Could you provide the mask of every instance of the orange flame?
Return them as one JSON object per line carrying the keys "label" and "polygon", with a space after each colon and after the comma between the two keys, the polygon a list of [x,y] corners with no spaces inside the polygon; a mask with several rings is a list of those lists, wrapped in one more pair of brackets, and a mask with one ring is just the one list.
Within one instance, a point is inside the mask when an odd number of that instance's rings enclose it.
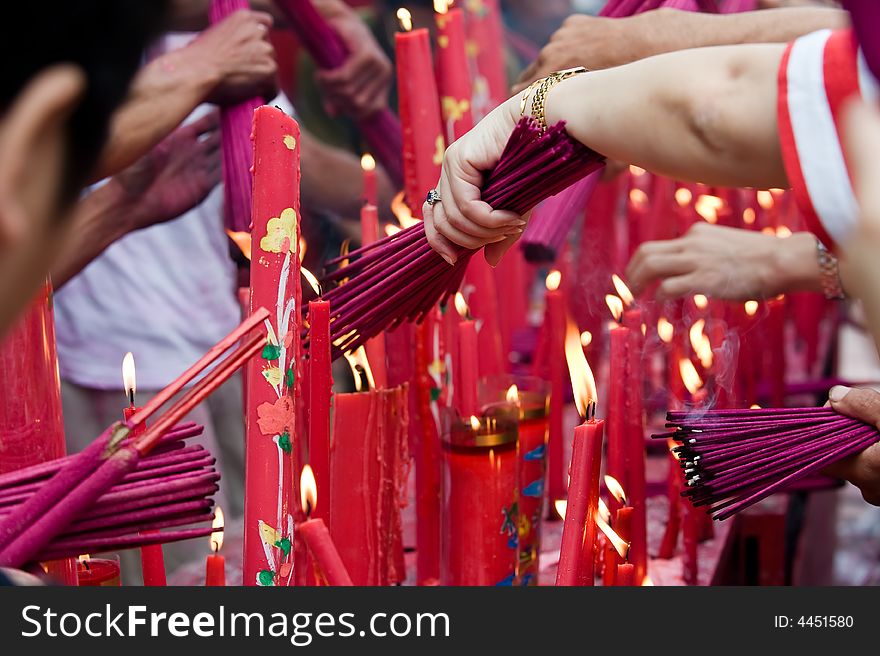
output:
{"label": "orange flame", "polygon": [[558,516],[564,520],[566,515],[567,507],[567,500],[563,499],[559,499],[554,501],[554,507]]}
{"label": "orange flame", "polygon": [[376,166],[376,162],[373,156],[369,153],[364,153],[362,156],[360,161],[362,170],[365,171],[371,171],[375,170]]}
{"label": "orange flame", "polygon": [[470,420],[471,430],[478,431],[481,427],[481,423],[479,418],[474,415],[471,415]]}
{"label": "orange flame", "polygon": [[703,367],[707,369],[711,367],[713,362],[713,353],[711,343],[704,331],[705,324],[705,320],[700,319],[691,326],[689,333],[689,337],[692,346]]}
{"label": "orange flame", "polygon": [[649,586],[653,587],[655,585],[650,577],[646,575],[643,580],[641,585],[644,587],[645,586]]}
{"label": "orange flame", "polygon": [[454,303],[456,310],[462,319],[466,320],[471,318],[469,307],[462,293],[457,291],[454,297]]}
{"label": "orange flame", "polygon": [[628,555],[630,544],[621,538],[611,527],[608,523],[601,515],[601,513],[597,513],[595,520],[597,525],[613,546],[622,559],[626,560]]}
{"label": "orange flame", "polygon": [[622,300],[617,296],[608,293],[605,297],[606,303],[614,319],[619,322],[623,314],[624,309]]}
{"label": "orange flame", "polygon": [[450,3],[446,0],[433,0],[434,11],[439,14],[443,14],[447,13]]}
{"label": "orange flame", "polygon": [[612,282],[617,294],[621,299],[626,307],[628,307],[632,305],[634,301],[633,295],[628,287],[620,277],[615,274],[611,274]]}
{"label": "orange flame", "polygon": [[397,10],[396,15],[399,21],[402,30],[408,32],[412,30],[412,16],[409,10],[402,7]]}
{"label": "orange flame", "polygon": [[634,165],[629,165],[629,170],[630,174],[636,177],[643,176],[646,172],[644,168]]}
{"label": "orange flame", "polygon": [[725,204],[722,199],[713,195],[700,195],[695,202],[694,207],[695,211],[706,221],[711,224],[717,223],[718,218],[718,214]]}
{"label": "orange flame", "polygon": [[626,497],[624,489],[617,479],[610,475],[606,474],[604,477],[605,484],[609,492],[616,500],[622,504],[626,505]]}
{"label": "orange flame", "polygon": [[567,323],[565,339],[565,352],[576,406],[581,417],[587,420],[594,411],[594,407],[590,408],[591,404],[595,404],[597,396],[595,380],[586,358],[581,344],[579,331],[570,319]]}
{"label": "orange flame", "polygon": [[554,291],[558,289],[561,283],[561,279],[562,275],[560,271],[555,269],[550,271],[546,277],[545,282],[546,289],[549,291]]}
{"label": "orange flame", "polygon": [[754,404],[750,405],[749,409],[761,409],[761,406],[758,404]]}
{"label": "orange flame", "polygon": [[134,358],[132,352],[127,352],[124,357],[122,363],[123,390],[128,397],[131,405],[134,405],[134,400],[136,389],[136,371]]}
{"label": "orange flame", "polygon": [[754,300],[749,300],[744,303],[744,307],[745,311],[748,316],[753,316],[757,313],[759,306],[758,301]]}
{"label": "orange flame", "polygon": [[664,317],[659,317],[657,327],[659,338],[665,343],[671,343],[674,335],[674,325]]}
{"label": "orange flame", "polygon": [[686,388],[692,395],[697,393],[704,384],[695,367],[689,358],[682,358],[679,363],[680,374],[683,382]]}
{"label": "orange flame", "polygon": [[749,225],[753,225],[756,219],[756,214],[754,209],[750,207],[744,209],[742,217],[744,224]]}
{"label": "orange flame", "polygon": [[598,500],[597,512],[598,516],[607,522],[609,522],[611,518],[611,513],[604,501],[600,497]]}
{"label": "orange flame", "polygon": [[777,227],[776,232],[776,236],[780,238],[786,238],[791,237],[792,233],[791,229],[784,225]]}
{"label": "orange flame", "polygon": [[344,356],[348,363],[353,373],[356,391],[360,392],[364,391],[361,376],[361,371],[366,376],[367,382],[367,389],[375,389],[375,381],[373,375],[366,353],[364,346],[362,345],[355,350],[345,353]]}
{"label": "orange flame", "polygon": [[644,207],[648,202],[648,197],[646,193],[642,190],[637,188],[632,188],[629,193],[629,199],[632,204],[638,207]]}
{"label": "orange flame", "polygon": [[405,192],[401,190],[393,199],[390,205],[391,210],[398,222],[401,228],[408,228],[421,222],[419,219],[413,217],[411,210],[405,201]]}
{"label": "orange flame", "polygon": [[580,340],[582,347],[587,348],[591,343],[593,338],[592,333],[588,330],[584,330],[580,335]]}
{"label": "orange flame", "polygon": [[224,529],[225,521],[223,512],[221,507],[218,506],[215,511],[214,518],[212,522],[212,528],[213,530],[210,535],[210,543],[212,551],[215,553],[219,552],[223,545]]}
{"label": "orange flame", "polygon": [[305,464],[302,470],[300,480],[300,486],[301,506],[304,513],[308,516],[315,507],[317,502],[317,491],[316,480],[312,469],[309,464]]}
{"label": "orange flame", "polygon": [[775,202],[773,194],[767,190],[759,190],[756,194],[757,201],[759,205],[762,209],[768,210],[773,207]]}
{"label": "orange flame", "polygon": [[231,240],[240,250],[246,259],[251,260],[252,240],[250,232],[242,231],[232,231],[227,228],[226,233]]}
{"label": "orange flame", "polygon": [[384,229],[386,236],[393,236],[401,231],[401,227],[391,224],[386,224]]}
{"label": "orange flame", "polygon": [[519,394],[517,385],[513,384],[508,389],[505,396],[507,402],[510,403],[515,404],[519,403]]}
{"label": "orange flame", "polygon": [[695,305],[699,309],[706,309],[708,305],[708,299],[705,295],[701,294],[697,294],[693,296],[693,301]]}
{"label": "orange flame", "polygon": [[321,286],[317,278],[305,267],[301,267],[301,272],[308,282],[316,294],[320,297],[322,293]]}
{"label": "orange flame", "polygon": [[692,192],[687,188],[683,187],[679,187],[675,192],[674,197],[677,204],[681,207],[685,207],[691,202],[692,198]]}

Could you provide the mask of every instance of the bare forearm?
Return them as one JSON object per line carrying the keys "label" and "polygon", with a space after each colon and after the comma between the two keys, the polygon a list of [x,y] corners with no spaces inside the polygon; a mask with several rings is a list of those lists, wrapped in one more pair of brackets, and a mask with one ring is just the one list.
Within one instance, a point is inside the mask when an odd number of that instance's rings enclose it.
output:
{"label": "bare forearm", "polygon": [[56,290],[60,288],[81,271],[110,245],[129,232],[128,209],[123,200],[124,196],[112,180],[81,200],[69,225],[61,250],[55,260],[51,274],[52,283]]}
{"label": "bare forearm", "polygon": [[848,13],[844,10],[814,7],[803,7],[745,12],[733,14],[712,14],[664,9],[646,13],[624,20],[631,21],[642,30],[644,35],[640,54],[642,58],[667,52],[718,45],[734,45],[750,43],[786,43],[798,37],[820,29],[839,29],[849,25]]}
{"label": "bare forearm", "polygon": [[[776,76],[784,45],[748,45],[698,49],[661,55],[620,67],[572,77],[551,89],[546,102],[547,123],[566,120],[568,133],[593,149],[613,159],[633,163],[665,176],[723,186],[788,187],[779,149],[776,115]],[[511,101],[518,112],[518,97]]]}
{"label": "bare forearm", "polygon": [[219,74],[209,61],[205,61],[187,47],[159,57],[146,66],[135,80],[129,100],[117,111],[112,120],[109,137],[94,180],[98,180],[113,174],[128,166],[167,136],[202,102],[219,81]]}

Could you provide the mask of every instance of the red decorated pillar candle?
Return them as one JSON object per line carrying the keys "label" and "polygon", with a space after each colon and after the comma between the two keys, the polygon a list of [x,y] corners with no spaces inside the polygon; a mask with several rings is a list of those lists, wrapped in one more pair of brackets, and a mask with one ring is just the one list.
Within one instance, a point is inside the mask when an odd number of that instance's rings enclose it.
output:
{"label": "red decorated pillar candle", "polygon": [[474,56],[477,74],[474,83],[474,100],[476,116],[478,120],[510,96],[507,78],[504,51],[504,31],[499,0],[471,0],[465,4],[467,11],[467,35],[468,49]]}
{"label": "red decorated pillar candle", "polygon": [[517,420],[515,410],[497,405],[485,416],[461,419],[453,413],[447,414],[443,438],[443,474],[440,584],[459,586],[498,586],[513,585],[516,577],[518,534],[517,495]]}
{"label": "red decorated pillar candle", "polygon": [[439,179],[445,144],[441,125],[440,106],[434,73],[428,29],[412,29],[411,17],[407,9],[398,9],[402,30],[395,35],[395,45],[400,119],[403,135],[404,176],[406,200],[414,216],[421,217],[421,210],[428,191],[434,187]]}
{"label": "red decorated pillar candle", "polygon": [[254,147],[251,286],[251,311],[264,306],[271,314],[266,321],[267,342],[262,352],[247,365],[245,495],[243,576],[244,585],[285,586],[291,584],[293,571],[292,555],[294,514],[299,512],[296,490],[294,438],[298,421],[295,396],[302,379],[296,374],[300,357],[300,329],[301,303],[299,241],[299,200],[300,160],[299,127],[293,119],[276,107],[262,106],[255,111],[252,135]]}
{"label": "red decorated pillar candle", "polygon": [[451,143],[473,127],[473,118],[471,109],[472,95],[472,85],[466,49],[464,10],[457,8],[449,8],[446,0],[434,0],[435,18],[437,28],[436,41],[436,60],[437,82],[442,116],[447,142]]}

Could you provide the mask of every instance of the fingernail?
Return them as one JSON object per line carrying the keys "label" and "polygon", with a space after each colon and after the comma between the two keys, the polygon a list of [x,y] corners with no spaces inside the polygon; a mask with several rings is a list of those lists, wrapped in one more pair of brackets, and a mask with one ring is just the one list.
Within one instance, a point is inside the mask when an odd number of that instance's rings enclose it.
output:
{"label": "fingernail", "polygon": [[838,402],[842,400],[849,392],[850,388],[840,385],[835,385],[829,392],[829,400],[833,402]]}
{"label": "fingernail", "polygon": [[508,236],[512,236],[523,233],[523,229],[521,228],[517,228],[515,229],[514,229],[508,233],[507,232]]}
{"label": "fingernail", "polygon": [[455,260],[449,256],[444,254],[441,254],[441,256],[450,266],[454,266],[455,264]]}
{"label": "fingernail", "polygon": [[510,225],[519,226],[524,226],[528,223],[527,222],[523,220],[518,220],[520,221],[516,221]]}

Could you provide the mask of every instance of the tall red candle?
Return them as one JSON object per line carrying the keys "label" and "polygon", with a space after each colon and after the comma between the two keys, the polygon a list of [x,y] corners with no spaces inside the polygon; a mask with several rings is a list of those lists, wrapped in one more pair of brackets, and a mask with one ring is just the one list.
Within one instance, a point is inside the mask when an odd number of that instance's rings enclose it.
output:
{"label": "tall red candle", "polygon": [[309,436],[309,463],[317,482],[326,492],[322,499],[323,503],[318,504],[316,500],[311,509],[312,517],[317,519],[328,516],[330,484],[330,411],[332,391],[331,355],[329,331],[329,302],[318,299],[309,302],[309,366],[308,370],[309,382],[309,419],[308,424]]}
{"label": "tall red candle", "polygon": [[584,355],[576,327],[571,323],[567,329],[565,339],[565,352],[578,411],[586,421],[575,429],[572,451],[568,500],[565,515],[556,582],[556,586],[594,585],[594,574],[596,523],[595,519],[598,509],[604,421],[595,419],[596,392],[594,380]]}
{"label": "tall red candle", "polygon": [[435,15],[437,30],[436,42],[437,48],[436,69],[442,116],[447,140],[450,143],[461,136],[473,126],[473,118],[471,110],[472,94],[472,86],[466,48],[464,12],[457,8],[447,8],[447,0],[434,0]]}
{"label": "tall red candle", "polygon": [[[610,329],[609,373],[608,442],[608,464],[607,471],[625,486],[627,485],[626,456],[626,430],[627,424],[626,413],[628,354],[629,348],[630,330],[622,325],[618,325]],[[622,316],[622,303],[618,297],[610,295],[605,298],[615,318],[619,320]],[[616,506],[612,503],[612,510],[616,510]]]}
{"label": "tall red candle", "polygon": [[553,270],[549,273],[545,282],[546,290],[546,304],[543,334],[551,391],[549,418],[548,467],[547,483],[548,489],[548,499],[552,502],[566,497],[566,482],[564,457],[563,413],[568,382],[565,367],[565,350],[566,314],[565,299],[560,288],[561,272]]}
{"label": "tall red candle", "polygon": [[421,209],[428,191],[432,189],[439,179],[445,144],[441,123],[439,98],[434,74],[428,29],[412,29],[410,13],[402,8],[398,13],[403,31],[395,34],[395,44],[400,118],[403,135],[403,148],[406,200],[414,216],[421,217]]}
{"label": "tall red candle", "polygon": [[263,306],[270,310],[270,318],[266,320],[267,343],[260,356],[248,363],[246,404],[246,473],[244,534],[243,582],[247,585],[289,585],[293,575],[292,556],[294,513],[300,511],[294,499],[294,436],[297,423],[295,389],[300,383],[297,369],[300,358],[300,327],[301,305],[299,244],[300,229],[299,220],[299,127],[293,119],[277,108],[264,106],[255,111],[252,137],[254,144],[251,289],[251,311]]}
{"label": "tall red candle", "polygon": [[447,424],[443,433],[443,503],[441,539],[441,584],[485,586],[514,585],[516,572],[518,515],[516,511],[517,477],[517,432],[515,411],[496,405],[495,414],[463,420],[453,413],[447,413]]}
{"label": "tall red candle", "polygon": [[206,580],[205,585],[208,587],[218,587],[226,585],[225,558],[220,553],[223,542],[224,516],[221,508],[218,507],[215,512],[215,517],[212,526],[215,530],[210,536],[210,542],[212,553],[206,557]]}
{"label": "tall red candle", "polygon": [[456,401],[455,405],[463,419],[467,420],[471,416],[477,414],[477,400],[479,363],[478,346],[478,341],[475,322],[470,316],[468,307],[461,293],[457,292],[455,296],[455,307],[462,319],[457,326],[458,345],[456,362],[454,364],[454,397]]}
{"label": "tall red candle", "polygon": [[[386,357],[386,342],[384,334],[380,334],[368,341],[365,346],[375,382],[377,388],[388,388],[388,379]],[[361,241],[364,246],[374,243],[379,237],[379,229],[378,212],[376,206],[367,203],[361,209]]]}
{"label": "tall red candle", "polygon": [[318,578],[331,586],[353,586],[352,580],[322,518],[311,518],[311,509],[317,506],[317,488],[315,478],[310,466],[306,465],[302,471],[300,486],[303,510],[307,520],[301,523],[297,529],[299,535],[305,542],[311,555]]}
{"label": "tall red candle", "polygon": [[365,205],[378,206],[378,201],[376,163],[374,158],[368,152],[361,157],[361,166],[363,174],[363,201]]}
{"label": "tall red candle", "polygon": [[476,114],[479,119],[509,97],[509,86],[507,80],[503,46],[504,42],[504,33],[499,0],[474,0],[465,4],[468,11],[467,29],[468,47],[474,54],[477,72],[477,77],[474,84],[474,101]]}
{"label": "tall red candle", "polygon": [[[0,473],[5,473],[64,456],[66,451],[53,313],[51,300],[52,290],[48,279],[21,318],[5,334],[0,342],[0,386],[4,390],[0,410],[0,434],[2,438],[2,456],[0,460]],[[75,585],[77,579],[75,558],[46,564],[50,575],[67,585]]]}

